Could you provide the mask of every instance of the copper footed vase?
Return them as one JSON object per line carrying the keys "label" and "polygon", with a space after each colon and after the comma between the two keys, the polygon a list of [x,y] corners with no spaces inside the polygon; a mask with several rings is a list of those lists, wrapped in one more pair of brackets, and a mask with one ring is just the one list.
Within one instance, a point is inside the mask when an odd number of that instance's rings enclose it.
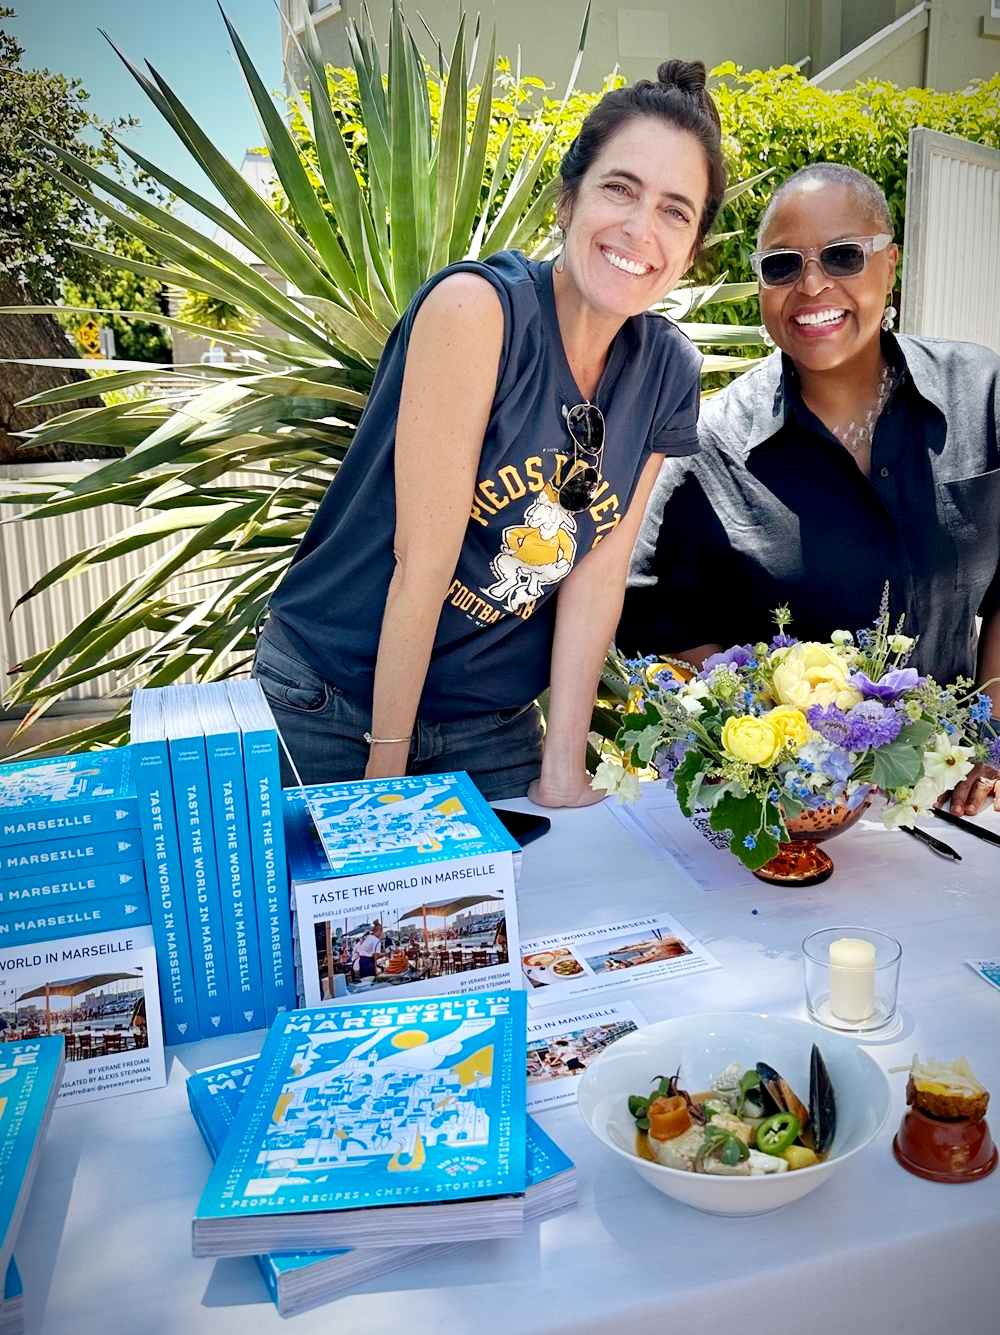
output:
{"label": "copper footed vase", "polygon": [[860,819],[870,803],[872,794],[868,795],[852,809],[845,803],[804,810],[801,814],[784,822],[790,838],[782,842],[776,856],[752,873],[755,877],[771,884],[804,887],[821,883],[829,878],[834,870],[833,859],[818,845],[851,827]]}

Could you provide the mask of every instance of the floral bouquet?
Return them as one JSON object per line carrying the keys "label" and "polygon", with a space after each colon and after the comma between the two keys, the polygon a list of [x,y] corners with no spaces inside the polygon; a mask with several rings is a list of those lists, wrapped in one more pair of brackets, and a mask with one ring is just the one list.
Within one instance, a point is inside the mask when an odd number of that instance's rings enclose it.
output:
{"label": "floral bouquet", "polygon": [[990,729],[991,701],[967,678],[945,687],[905,665],[915,641],[902,633],[902,620],[890,631],[885,601],[873,630],[834,632],[829,643],[799,642],[785,632],[791,616],[783,607],[774,613],[778,632],[769,644],[742,645],[707,658],[701,671],[689,677],[667,663],[649,658],[626,662],[630,684],[617,740],[622,762],[602,761],[593,782],[625,800],[638,796],[637,768],[655,764],[661,773],[671,772],[682,811],[690,818],[696,805],[708,808],[711,829],[731,832],[731,849],[751,871],[771,861],[790,837],[786,822],[821,808],[856,810],[877,790],[887,798],[880,818],[888,828],[911,824],[983,760],[1000,766],[1000,741]]}

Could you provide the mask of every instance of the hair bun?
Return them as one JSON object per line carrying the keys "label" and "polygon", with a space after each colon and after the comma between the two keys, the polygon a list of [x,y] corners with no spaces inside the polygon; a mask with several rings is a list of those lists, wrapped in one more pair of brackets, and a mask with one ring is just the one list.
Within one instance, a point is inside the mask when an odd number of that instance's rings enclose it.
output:
{"label": "hair bun", "polygon": [[673,87],[689,95],[697,95],[705,91],[707,74],[706,65],[701,61],[686,61],[674,59],[662,62],[657,69],[657,79],[660,84],[667,87]]}

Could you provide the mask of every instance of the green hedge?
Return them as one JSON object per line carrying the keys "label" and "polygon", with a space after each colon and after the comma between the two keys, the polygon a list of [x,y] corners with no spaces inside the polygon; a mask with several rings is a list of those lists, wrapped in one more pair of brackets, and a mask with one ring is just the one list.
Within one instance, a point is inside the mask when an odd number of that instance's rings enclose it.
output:
{"label": "green hedge", "polygon": [[[728,270],[732,279],[744,281],[751,277],[748,256],[755,248],[759,220],[773,187],[799,168],[814,161],[845,162],[878,180],[888,198],[897,239],[902,240],[905,215],[908,134],[912,127],[923,126],[1000,149],[1000,73],[987,81],[975,80],[962,92],[944,93],[918,88],[901,89],[887,81],[872,79],[839,93],[814,87],[792,67],[747,71],[729,62],[713,70],[713,90],[725,132],[732,179],[745,179],[769,166],[773,175],[734,201],[721,215],[720,231],[741,233],[722,241],[713,255],[713,271]],[[714,312],[710,318],[751,324],[757,320],[755,302]]]}

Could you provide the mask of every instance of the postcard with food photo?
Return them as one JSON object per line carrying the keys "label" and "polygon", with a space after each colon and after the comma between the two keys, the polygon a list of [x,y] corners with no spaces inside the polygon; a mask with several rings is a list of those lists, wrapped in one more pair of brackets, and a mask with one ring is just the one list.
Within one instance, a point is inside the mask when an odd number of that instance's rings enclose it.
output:
{"label": "postcard with food photo", "polygon": [[547,1005],[630,983],[642,984],[666,978],[721,966],[699,941],[670,915],[659,915],[525,941],[521,948],[521,966],[528,983],[528,1001],[531,1006]]}
{"label": "postcard with food photo", "polygon": [[634,1005],[628,1002],[616,1002],[587,1008],[563,1008],[527,1022],[527,1097],[529,1110],[535,1112],[575,1100],[582,1074],[597,1056],[618,1039],[645,1026],[646,1022]]}

